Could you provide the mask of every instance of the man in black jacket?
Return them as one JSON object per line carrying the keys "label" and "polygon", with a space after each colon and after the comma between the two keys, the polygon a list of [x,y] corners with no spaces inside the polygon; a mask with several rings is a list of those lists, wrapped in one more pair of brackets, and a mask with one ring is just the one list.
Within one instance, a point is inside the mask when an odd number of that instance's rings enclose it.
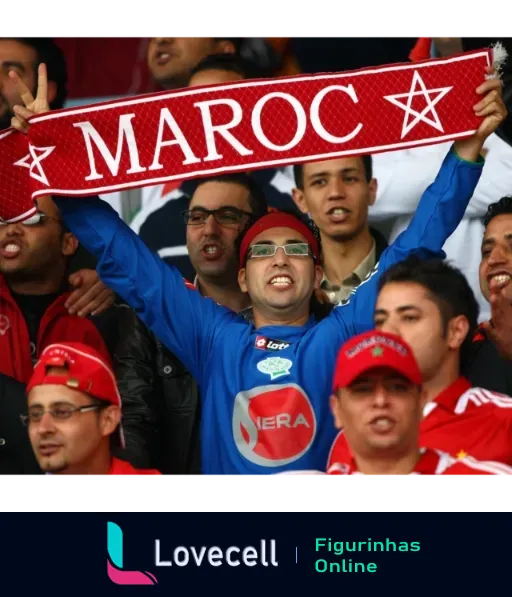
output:
{"label": "man in black jacket", "polygon": [[[199,444],[200,404],[197,383],[183,365],[140,321],[130,309],[125,311],[124,335],[119,342],[115,356],[115,369],[123,404],[123,425],[126,441],[125,458],[138,468],[156,468],[165,474],[200,474],[200,448]],[[199,180],[189,205],[183,214],[186,225],[186,241],[191,261],[197,274],[193,283],[200,293],[237,312],[247,312],[250,305],[246,294],[242,293],[237,282],[238,264],[235,240],[250,218],[257,218],[267,212],[267,206],[263,192],[250,176],[242,173]]]}

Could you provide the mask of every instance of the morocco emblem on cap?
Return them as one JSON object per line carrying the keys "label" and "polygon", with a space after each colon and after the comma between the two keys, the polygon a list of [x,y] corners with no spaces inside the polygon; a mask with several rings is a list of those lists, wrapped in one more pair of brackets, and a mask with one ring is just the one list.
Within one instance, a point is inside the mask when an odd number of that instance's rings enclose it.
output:
{"label": "morocco emblem on cap", "polygon": [[277,467],[291,463],[303,456],[311,446],[316,433],[316,419],[311,403],[302,388],[295,384],[261,386],[248,391],[242,391],[235,398],[233,414],[233,433],[235,442],[240,453],[248,460],[261,466]]}

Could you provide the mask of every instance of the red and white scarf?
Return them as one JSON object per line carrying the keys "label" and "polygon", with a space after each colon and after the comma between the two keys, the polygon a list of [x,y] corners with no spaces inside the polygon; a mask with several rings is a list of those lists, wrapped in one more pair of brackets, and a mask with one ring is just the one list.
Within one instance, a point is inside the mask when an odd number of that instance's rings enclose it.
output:
{"label": "red and white scarf", "polygon": [[437,143],[468,136],[475,132],[481,120],[474,115],[473,107],[481,98],[475,90],[485,79],[485,67],[494,63],[493,48],[441,59],[434,59],[416,63],[396,64],[342,73],[307,75],[261,80],[252,80],[165,92],[52,112],[32,117],[28,136],[10,129],[0,134],[0,217],[6,221],[22,220],[34,212],[34,199],[41,195],[84,196],[164,183],[168,181],[380,152]]}

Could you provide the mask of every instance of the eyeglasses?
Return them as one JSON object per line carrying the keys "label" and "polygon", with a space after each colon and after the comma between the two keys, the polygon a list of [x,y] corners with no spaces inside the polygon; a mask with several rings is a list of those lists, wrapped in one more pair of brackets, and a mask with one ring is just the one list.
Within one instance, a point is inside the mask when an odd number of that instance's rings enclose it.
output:
{"label": "eyeglasses", "polygon": [[[42,224],[47,220],[54,220],[60,222],[61,220],[48,215],[42,212],[37,212],[25,220],[16,223],[29,227],[38,225]],[[10,224],[9,222],[5,222],[1,217],[0,220],[0,226],[6,226]]]}
{"label": "eyeglasses", "polygon": [[257,244],[253,245],[249,248],[247,258],[253,258],[270,257],[275,255],[278,248],[282,248],[286,255],[296,257],[305,257],[312,256],[314,259],[315,255],[307,243],[293,243],[291,244],[282,245],[264,244]]}
{"label": "eyeglasses", "polygon": [[19,415],[23,425],[27,426],[29,422],[36,423],[40,422],[47,411],[54,420],[60,421],[69,419],[74,413],[81,412],[86,412],[105,408],[109,406],[109,404],[96,405],[96,404],[77,407],[70,404],[62,404],[49,409],[35,408],[27,414]]}
{"label": "eyeglasses", "polygon": [[204,226],[210,215],[212,215],[220,226],[235,226],[241,223],[245,216],[250,217],[253,215],[246,211],[233,207],[223,207],[215,210],[210,210],[203,208],[195,208],[191,210],[186,210],[182,212],[185,222],[189,226]]}

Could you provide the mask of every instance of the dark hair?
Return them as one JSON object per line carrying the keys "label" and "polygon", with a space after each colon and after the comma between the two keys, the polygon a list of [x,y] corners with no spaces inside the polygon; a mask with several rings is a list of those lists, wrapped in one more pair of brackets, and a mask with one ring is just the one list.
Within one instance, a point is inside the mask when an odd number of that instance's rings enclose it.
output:
{"label": "dark hair", "polygon": [[[293,166],[293,172],[295,181],[295,185],[298,189],[303,190],[304,188],[304,164],[297,164]],[[373,176],[373,163],[371,155],[365,155],[363,156],[356,156],[363,160],[364,171],[365,173],[365,178],[368,183],[372,180]]]}
{"label": "dark hair", "polygon": [[53,81],[56,85],[56,95],[54,99],[49,105],[52,110],[63,108],[67,95],[67,83],[68,81],[67,68],[64,54],[51,38],[8,38],[31,48],[36,52],[36,60],[35,69],[37,82],[37,69],[40,63],[46,64],[49,81]]}
{"label": "dark hair", "polygon": [[230,174],[213,176],[197,179],[193,185],[193,191],[191,195],[203,184],[208,182],[231,183],[240,185],[249,191],[249,202],[252,212],[252,219],[249,221],[254,221],[268,212],[268,206],[264,192],[261,186],[257,183],[255,179],[249,175],[244,173],[234,173]]}
{"label": "dark hair", "polygon": [[497,216],[505,214],[512,214],[512,196],[508,195],[503,197],[498,201],[489,205],[486,213],[483,219],[483,223],[486,228],[490,221]]}
{"label": "dark hair", "polygon": [[196,73],[209,70],[218,70],[228,72],[233,72],[238,73],[241,77],[246,78],[247,76],[247,71],[245,63],[238,55],[230,53],[221,53],[205,56],[191,71],[191,77]]}
{"label": "dark hair", "polygon": [[220,37],[222,38],[213,38],[215,42],[227,41],[232,43],[235,49],[235,53],[239,53],[243,43],[243,38],[224,38]]}
{"label": "dark hair", "polygon": [[442,319],[444,332],[446,332],[448,323],[451,319],[463,314],[469,322],[469,331],[461,346],[460,352],[461,356],[461,362],[465,361],[471,346],[473,335],[478,326],[479,306],[474,294],[466,278],[460,270],[439,259],[423,260],[415,255],[411,255],[403,261],[395,264],[385,271],[378,284],[379,293],[386,284],[397,282],[412,282],[422,286],[429,292],[439,309]]}

